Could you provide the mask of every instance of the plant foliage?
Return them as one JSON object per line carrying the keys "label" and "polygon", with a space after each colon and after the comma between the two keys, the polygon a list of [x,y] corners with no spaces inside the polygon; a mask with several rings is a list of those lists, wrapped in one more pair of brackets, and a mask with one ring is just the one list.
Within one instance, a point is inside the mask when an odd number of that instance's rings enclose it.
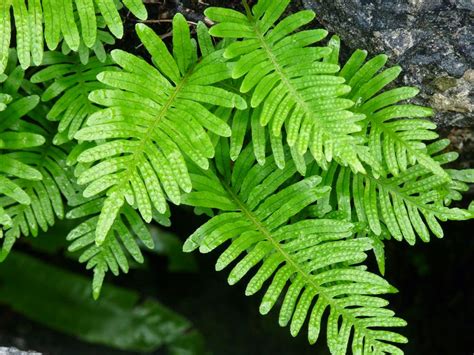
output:
{"label": "plant foliage", "polygon": [[[71,252],[80,251],[79,262],[86,263],[87,269],[94,269],[94,274],[92,286],[93,295],[96,300],[99,297],[106,272],[110,270],[116,277],[120,271],[127,273],[129,270],[129,261],[130,257],[135,261],[142,264],[144,260],[139,243],[141,243],[150,250],[154,247],[154,242],[148,229],[136,211],[128,205],[121,208],[103,242],[99,245],[95,244],[96,237],[95,233],[99,217],[98,215],[104,203],[104,198],[97,198],[86,202],[75,208],[69,211],[67,217],[73,219],[77,218],[88,217],[88,219],[81,223],[70,232],[66,239],[71,243],[68,249]],[[160,218],[158,221],[165,224],[168,222],[165,218]]]}
{"label": "plant foliage", "polygon": [[361,145],[361,139],[351,134],[360,130],[358,123],[362,116],[353,114],[349,109],[355,104],[342,96],[351,90],[340,76],[335,75],[339,69],[338,65],[330,62],[331,48],[312,46],[325,38],[327,30],[311,30],[295,31],[314,20],[314,12],[304,11],[291,15],[277,23],[290,1],[260,1],[250,10],[247,5],[246,15],[230,9],[218,8],[208,8],[204,14],[218,23],[210,29],[211,35],[226,38],[237,38],[242,40],[233,42],[225,49],[224,57],[235,60],[232,70],[233,79],[243,78],[240,87],[242,93],[250,93],[250,105],[255,109],[256,120],[263,126],[269,125],[269,135],[273,152],[278,157],[279,167],[283,167],[281,128],[285,125],[288,146],[295,148],[294,154],[303,155],[309,148],[315,160],[320,164],[325,164],[334,158],[343,165],[348,165],[355,171],[365,171],[361,161],[367,159],[367,149]]}
{"label": "plant foliage", "polygon": [[280,296],[284,295],[278,322],[282,326],[290,325],[291,334],[296,337],[308,317],[308,338],[310,343],[315,343],[320,334],[322,316],[328,311],[327,340],[331,353],[345,353],[349,343],[354,353],[381,352],[400,353],[399,349],[389,342],[403,343],[407,340],[396,333],[379,328],[404,326],[406,322],[393,316],[393,312],[385,308],[387,303],[376,295],[395,291],[384,279],[361,268],[360,263],[366,259],[366,251],[372,249],[372,241],[368,238],[353,238],[353,225],[349,222],[326,218],[301,220],[292,223],[291,219],[299,212],[316,201],[329,190],[327,186],[320,187],[321,177],[314,175],[292,184],[292,179],[297,172],[293,163],[288,163],[284,169],[278,169],[272,158],[263,166],[256,164],[248,148],[240,156],[231,170],[229,160],[217,167],[217,171],[231,171],[226,177],[212,171],[192,174],[195,191],[188,195],[185,202],[194,206],[216,208],[222,212],[200,227],[185,243],[184,250],[191,251],[197,248],[205,254],[224,244],[226,248],[217,261],[215,270],[221,270],[238,259],[229,275],[228,281],[232,286],[247,274],[253,274],[246,288],[246,295],[251,295],[259,291],[268,280],[269,284],[260,306],[260,312],[265,315],[273,308]]}
{"label": "plant foliage", "polygon": [[[440,221],[473,219],[474,203],[464,210],[459,202],[474,180],[474,169],[457,170],[449,167],[458,154],[447,150],[449,141],[437,138],[436,125],[428,119],[434,111],[408,102],[419,92],[416,88],[395,86],[401,67],[384,68],[388,57],[382,54],[369,59],[366,51],[358,50],[343,64],[339,58],[340,40],[336,35],[324,42],[328,31],[310,28],[315,15],[307,10],[284,17],[289,1],[258,0],[252,8],[243,0],[245,13],[223,8],[209,7],[204,13],[214,24],[209,30],[202,22],[195,25],[195,39],[184,16],[176,13],[172,21],[172,38],[170,45],[149,27],[141,22],[134,28],[147,54],[143,57],[114,48],[109,54],[103,46],[124,35],[119,10],[122,3],[141,20],[147,16],[141,0],[7,0],[0,3],[0,236],[4,240],[0,256],[3,261],[18,238],[37,234],[65,216],[78,221],[67,236],[69,248],[93,273],[93,297],[98,298],[107,273],[127,273],[134,262],[144,262],[143,249],[158,252],[167,246],[156,246],[147,223],[170,224],[170,205],[186,204],[211,217],[186,240],[184,251],[222,249],[215,269],[231,266],[229,284],[248,278],[247,295],[266,289],[259,311],[264,315],[281,303],[279,320],[295,337],[306,323],[309,342],[314,343],[325,326],[328,347],[332,354],[361,354],[402,353],[400,346],[408,340],[389,328],[406,325],[387,306],[383,295],[397,291],[383,278],[371,272],[365,258],[373,251],[381,274],[385,274],[384,246],[391,238],[413,245],[418,238],[427,243],[432,236],[443,237]],[[16,51],[10,50],[11,13],[15,23]],[[176,252],[176,239],[169,248]],[[50,51],[44,51],[44,40]]]}
{"label": "plant foliage", "polygon": [[12,13],[14,18],[16,37],[16,48],[18,52],[19,62],[24,70],[32,64],[36,66],[42,64],[44,52],[44,41],[50,50],[55,50],[60,42],[64,39],[63,51],[71,50],[81,52],[84,59],[88,56],[89,47],[97,53],[104,52],[103,43],[113,43],[113,37],[102,30],[105,26],[116,38],[121,38],[123,34],[123,24],[118,10],[123,4],[136,16],[143,20],[147,18],[147,11],[141,0],[42,0],[3,0],[0,4],[0,74],[4,71],[8,58],[8,52],[11,40],[11,31]]}
{"label": "plant foliage", "polygon": [[[452,201],[459,201],[462,197],[461,193],[467,191],[470,187],[465,183],[473,183],[473,169],[459,170],[448,169],[443,172],[451,178],[448,182],[440,178],[422,165],[416,165],[409,167],[397,176],[376,178],[370,175],[355,174],[348,169],[332,163],[327,171],[323,171],[317,166],[312,167],[312,172],[321,174],[323,178],[323,184],[334,187],[331,193],[308,211],[308,215],[321,216],[331,209],[340,211],[347,220],[361,222],[373,233],[378,236],[385,235],[391,236],[400,242],[403,238],[411,245],[415,244],[417,234],[425,243],[430,241],[430,232],[439,238],[443,237],[443,231],[438,221],[455,220],[465,220],[473,217],[472,212],[457,207],[453,208],[449,207]],[[435,164],[444,164],[454,161],[458,154],[454,152],[439,153],[450,143],[446,140],[440,140],[427,146],[427,153]]]}
{"label": "plant foliage", "polygon": [[95,57],[90,59],[87,64],[82,64],[78,55],[65,55],[55,52],[46,52],[43,63],[46,67],[34,74],[31,78],[31,82],[46,85],[41,97],[41,101],[48,102],[55,100],[46,117],[52,121],[59,121],[58,132],[53,140],[55,144],[60,144],[72,140],[77,131],[82,128],[87,117],[98,110],[98,107],[91,102],[88,98],[89,94],[94,90],[105,88],[107,86],[97,81],[96,76],[103,71],[115,69],[110,65],[112,62],[110,57],[106,56],[102,58]]}
{"label": "plant foliage", "polygon": [[[229,107],[246,108],[246,102],[235,94],[213,85],[230,77],[228,68],[219,51],[210,54],[198,61],[196,47],[191,39],[188,26],[183,16],[178,14],[173,21],[173,56],[162,41],[148,26],[137,24],[137,33],[156,66],[149,65],[145,60],[120,50],[111,51],[113,59],[122,69],[118,71],[104,71],[98,75],[98,80],[112,88],[95,90],[88,96],[93,102],[106,107],[90,116],[85,127],[75,134],[75,138],[81,141],[102,141],[96,146],[85,150],[78,157],[79,163],[94,164],[82,172],[78,179],[79,184],[88,184],[83,196],[90,197],[107,190],[107,195],[97,224],[96,241],[100,245],[104,240],[125,200],[136,207],[145,221],[150,223],[154,210],[164,214],[167,205],[166,198],[176,204],[180,203],[181,191],[190,192],[191,183],[183,155],[189,156],[195,163],[204,168],[208,167],[208,160],[214,156],[214,148],[206,130],[222,136],[228,136],[232,133],[229,126],[207,108],[208,104]],[[181,124],[185,119],[186,125]]]}
{"label": "plant foliage", "polygon": [[[66,271],[22,253],[14,252],[0,270],[0,301],[26,316],[61,332],[69,334],[89,342],[110,346],[121,350],[148,352],[164,347],[172,354],[178,354],[183,342],[187,342],[187,350],[195,354],[203,353],[197,332],[187,320],[153,299],[140,300],[140,295],[133,291],[106,284],[101,300],[95,301],[91,299],[88,290],[88,280],[82,276]],[[35,297],[24,297],[30,293]],[[36,270],[32,274],[29,270]]]}
{"label": "plant foliage", "polygon": [[[23,88],[24,73],[20,67],[15,67],[3,83],[2,91],[7,93],[13,100],[4,111],[0,113],[2,149],[1,163],[0,211],[3,227],[5,231],[3,244],[0,254],[0,259],[4,260],[14,243],[20,236],[37,235],[40,229],[45,231],[54,224],[56,218],[64,218],[64,209],[63,196],[72,200],[76,194],[65,167],[65,163],[68,152],[67,148],[53,146],[51,140],[53,135],[56,131],[56,127],[44,119],[47,108],[39,104],[39,96],[31,95],[30,88]],[[13,53],[11,63],[13,68],[15,60]]]}

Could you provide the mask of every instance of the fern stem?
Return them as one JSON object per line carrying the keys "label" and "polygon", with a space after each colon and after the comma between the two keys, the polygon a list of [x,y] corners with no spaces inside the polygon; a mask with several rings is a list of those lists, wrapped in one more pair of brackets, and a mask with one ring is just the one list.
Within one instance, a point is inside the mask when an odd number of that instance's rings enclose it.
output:
{"label": "fern stem", "polygon": [[300,106],[308,117],[312,117],[312,112],[308,105],[298,92],[284,71],[284,70],[280,64],[265,40],[264,34],[262,34],[256,24],[254,24],[254,29],[258,39],[260,41],[262,49],[266,52],[265,53],[273,65],[277,73],[280,77],[282,82],[288,90],[290,94],[295,100],[297,105]]}
{"label": "fern stem", "polygon": [[248,19],[252,21],[253,20],[253,16],[249,6],[247,0],[242,0],[242,3],[245,9],[246,14],[248,18]]}
{"label": "fern stem", "polygon": [[[141,142],[136,148],[132,154],[131,161],[138,162],[141,157],[144,153],[145,147],[149,142],[154,131],[163,118],[165,117],[167,112],[171,107],[178,94],[187,81],[188,77],[192,71],[192,68],[182,79],[176,86],[172,93],[164,104],[161,108],[153,122],[150,125],[142,136]],[[134,164],[130,164],[127,168],[123,178],[117,190],[118,191],[124,191],[124,185],[130,181],[130,177],[134,170],[135,170],[138,163]]]}

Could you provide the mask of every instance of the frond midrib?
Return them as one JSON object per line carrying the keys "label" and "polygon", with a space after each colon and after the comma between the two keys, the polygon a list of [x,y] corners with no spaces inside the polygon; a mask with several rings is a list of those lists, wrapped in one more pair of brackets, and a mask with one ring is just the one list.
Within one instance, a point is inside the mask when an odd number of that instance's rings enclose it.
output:
{"label": "frond midrib", "polygon": [[439,211],[433,208],[432,208],[430,204],[421,204],[412,196],[407,194],[397,185],[393,183],[387,182],[384,181],[384,178],[376,178],[371,174],[366,175],[357,173],[359,176],[369,179],[373,183],[380,186],[386,190],[395,194],[405,201],[409,202],[420,210],[425,211],[429,211],[435,214],[435,215],[439,214]]}
{"label": "frond midrib", "polygon": [[226,191],[241,211],[256,228],[271,244],[276,251],[282,256],[286,263],[291,265],[296,272],[303,277],[306,285],[309,285],[316,290],[318,297],[322,297],[330,307],[334,308],[337,312],[350,321],[354,328],[357,328],[365,338],[374,343],[374,339],[371,335],[371,330],[366,327],[360,325],[357,318],[355,317],[343,307],[338,304],[337,300],[325,293],[324,288],[319,284],[304,270],[300,266],[280,245],[272,236],[271,233],[238,196],[226,182],[220,177],[220,182]]}
{"label": "frond midrib", "polygon": [[271,49],[266,42],[264,36],[260,31],[254,20],[253,22],[253,26],[259,40],[262,48],[270,61],[273,65],[276,71],[292,96],[296,100],[297,104],[303,108],[306,115],[310,116],[311,111],[307,104],[300,95],[289,79],[281,66],[278,62],[276,58]]}
{"label": "frond midrib", "polygon": [[[287,76],[284,70],[279,63],[272,50],[265,40],[264,33],[263,35],[257,25],[256,19],[252,19],[252,25],[257,37],[261,44],[261,47],[264,51],[268,58],[271,62],[291,96],[293,97],[297,105],[303,110],[306,117],[310,118],[313,123],[313,128],[318,131],[322,131],[324,135],[325,130],[329,130],[329,127],[324,127],[318,119],[314,115],[314,113],[307,103],[301,96],[298,91],[291,82],[291,81]],[[345,144],[353,145],[355,150],[357,148],[351,143],[347,142]],[[332,131],[331,134],[339,135]]]}
{"label": "frond midrib", "polygon": [[124,193],[124,185],[130,181],[133,170],[137,167],[140,158],[144,153],[146,145],[150,143],[153,133],[161,121],[166,115],[168,111],[171,107],[179,93],[186,84],[187,80],[192,72],[193,68],[191,68],[175,87],[165,103],[162,106],[156,117],[148,127],[146,131],[141,135],[140,140],[140,144],[136,147],[131,155],[129,155],[132,161],[136,161],[137,163],[128,165],[122,178],[121,177],[121,182],[117,185],[116,190],[120,193]]}
{"label": "frond midrib", "polygon": [[[412,147],[407,140],[402,139],[396,132],[385,125],[384,122],[380,122],[372,117],[372,114],[366,114],[367,119],[373,127],[375,126],[387,135],[392,139],[398,143],[402,144],[413,156],[417,157],[421,155],[425,155],[426,157],[431,158],[428,154],[421,151]],[[448,174],[444,173],[443,175],[437,173],[441,178],[445,178],[449,181],[450,179]],[[443,170],[439,165],[439,170],[443,171]],[[436,174],[436,172],[431,169],[430,170]]]}
{"label": "frond midrib", "polygon": [[[39,163],[35,166],[39,171],[43,169],[43,166],[46,161],[48,154],[49,149],[54,146],[52,140],[53,139],[47,139],[45,144],[37,148],[41,149],[41,154],[39,159],[38,160]],[[22,213],[26,210],[25,209],[31,206],[31,204],[26,205],[22,204],[17,204],[18,210],[18,211]],[[33,193],[31,185],[27,185],[29,186],[25,189],[25,193],[26,191],[29,196]],[[42,180],[41,180],[37,182],[42,182]]]}

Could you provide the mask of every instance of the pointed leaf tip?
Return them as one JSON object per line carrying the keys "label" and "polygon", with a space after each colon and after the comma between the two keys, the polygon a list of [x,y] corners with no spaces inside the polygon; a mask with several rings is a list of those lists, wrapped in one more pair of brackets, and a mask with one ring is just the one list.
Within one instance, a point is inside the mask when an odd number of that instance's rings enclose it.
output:
{"label": "pointed leaf tip", "polygon": [[191,238],[188,238],[183,245],[182,251],[187,253],[191,252],[197,249],[198,248],[198,244],[194,242]]}
{"label": "pointed leaf tip", "polygon": [[142,23],[137,23],[135,26],[135,30],[138,32],[142,32],[146,30],[147,29],[151,29],[148,26]]}
{"label": "pointed leaf tip", "polygon": [[100,72],[100,73],[96,75],[96,78],[97,80],[102,82],[103,81],[105,76],[105,72]]}

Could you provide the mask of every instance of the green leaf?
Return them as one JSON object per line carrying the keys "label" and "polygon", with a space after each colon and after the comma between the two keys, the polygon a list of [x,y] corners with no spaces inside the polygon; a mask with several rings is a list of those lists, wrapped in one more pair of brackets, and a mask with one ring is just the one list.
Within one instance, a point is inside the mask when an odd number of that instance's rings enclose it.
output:
{"label": "green leaf", "polygon": [[[53,329],[76,337],[84,341],[130,351],[153,351],[162,347],[174,347],[180,344],[182,337],[186,337],[192,326],[189,321],[166,307],[155,300],[149,299],[140,302],[140,295],[134,291],[105,284],[101,300],[93,301],[87,291],[89,282],[85,277],[69,272],[41,261],[25,254],[15,252],[0,268],[1,291],[0,302],[8,305],[16,311],[33,320]],[[197,341],[188,344],[190,350],[197,354],[202,352]]]}
{"label": "green leaf", "polygon": [[387,56],[379,55],[365,62],[366,52],[358,50],[354,53],[340,72],[340,76],[345,78],[351,88],[351,92],[346,96],[357,104],[352,110],[365,116],[364,120],[360,122],[367,134],[369,151],[365,161],[376,168],[373,162],[378,162],[384,170],[377,169],[377,174],[386,175],[385,171],[395,176],[403,172],[410,166],[418,163],[439,176],[441,180],[449,180],[449,175],[427,154],[425,141],[434,139],[438,136],[434,130],[437,126],[424,118],[434,114],[430,108],[406,104],[397,104],[413,97],[419,92],[414,88],[404,87],[383,91],[385,87],[396,79],[401,71],[400,66],[382,70],[387,60]]}
{"label": "green leaf", "polygon": [[0,262],[5,259],[13,246],[16,240],[22,236],[37,236],[40,230],[47,231],[56,221],[64,216],[65,200],[74,205],[76,197],[76,191],[71,170],[65,164],[67,154],[71,146],[56,147],[52,143],[51,139],[57,128],[45,119],[47,108],[38,102],[40,97],[33,95],[24,97],[25,92],[29,94],[37,90],[33,85],[21,85],[23,81],[23,72],[15,67],[15,61],[12,57],[11,65],[7,70],[8,77],[0,88],[4,91],[9,92],[13,100],[4,111],[0,113],[0,179],[2,183],[0,189],[0,210],[3,241],[0,253]]}
{"label": "green leaf", "polygon": [[0,134],[0,149],[19,149],[35,147],[44,144],[45,138],[38,134],[26,132],[4,132]]}
{"label": "green leaf", "polygon": [[[417,234],[424,243],[430,241],[430,231],[438,237],[442,237],[442,230],[436,220],[462,220],[471,219],[472,215],[464,209],[448,207],[452,198],[460,199],[460,193],[467,190],[466,180],[470,181],[468,177],[471,170],[447,170],[453,180],[449,182],[442,179],[424,166],[420,164],[408,167],[396,177],[375,177],[371,175],[355,174],[348,169],[332,163],[328,171],[323,171],[314,164],[312,172],[323,177],[323,184],[334,187],[327,199],[333,210],[343,211],[346,219],[353,220],[367,224],[369,231],[377,236],[383,235],[383,229],[387,229],[389,234],[399,241],[403,239],[412,245],[415,243]],[[454,157],[449,153],[439,153],[439,148],[444,146],[444,142],[436,142],[427,146],[427,152],[432,160],[441,166],[452,161]],[[313,209],[314,217],[318,214],[317,209]]]}
{"label": "green leaf", "polygon": [[123,24],[118,10],[124,5],[137,17],[141,20],[147,20],[147,10],[141,0],[9,0],[2,0],[0,7],[0,74],[6,69],[9,53],[12,31],[12,22],[9,14],[13,9],[14,25],[14,32],[16,36],[16,48],[22,69],[26,69],[31,65],[37,66],[46,63],[43,59],[44,40],[49,50],[55,50],[60,43],[65,54],[70,51],[79,52],[83,64],[87,63],[89,56],[89,51],[94,51],[98,58],[104,59],[104,44],[113,44],[114,38],[106,31],[105,26],[116,38],[121,38],[123,34]]}
{"label": "green leaf", "polygon": [[[155,243],[150,232],[136,211],[128,205],[119,208],[112,222],[110,229],[100,244],[96,244],[96,233],[100,217],[96,215],[104,208],[104,198],[97,198],[83,201],[76,207],[68,212],[67,218],[72,219],[87,217],[87,219],[71,230],[66,238],[70,243],[68,250],[72,252],[80,251],[79,262],[86,263],[86,269],[94,269],[93,288],[93,297],[98,299],[105,275],[110,270],[115,276],[121,272],[128,273],[130,266],[129,258],[139,263],[143,263],[144,259],[140,246],[154,250]],[[168,213],[161,216],[153,216],[158,223],[167,223]]]}

